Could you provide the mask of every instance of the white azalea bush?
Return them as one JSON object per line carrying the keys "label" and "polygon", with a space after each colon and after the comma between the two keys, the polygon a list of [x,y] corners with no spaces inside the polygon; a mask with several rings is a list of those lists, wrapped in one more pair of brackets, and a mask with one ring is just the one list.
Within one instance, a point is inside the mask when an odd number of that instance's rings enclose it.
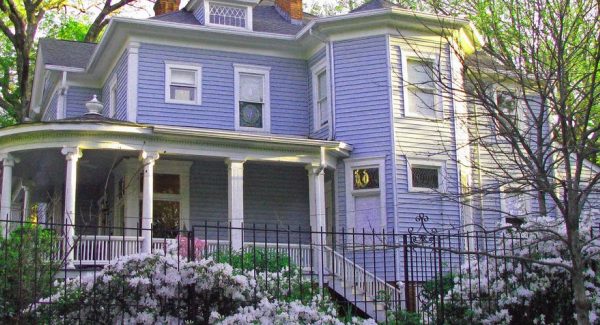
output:
{"label": "white azalea bush", "polygon": [[[495,244],[495,255],[512,255],[523,259],[496,258],[483,256],[471,257],[462,268],[460,276],[455,276],[451,287],[446,293],[444,299],[444,320],[446,324],[462,324],[466,322],[477,324],[568,324],[575,323],[573,292],[571,285],[571,273],[560,265],[571,266],[570,254],[564,242],[560,240],[557,234],[564,236],[564,226],[557,224],[556,219],[544,219],[538,218],[527,223],[520,232],[511,231],[498,235]],[[600,250],[599,229],[591,230],[593,223],[587,220],[581,224],[581,236],[586,245],[583,250],[586,263],[585,281],[587,294],[592,304],[590,318],[591,324],[600,324]],[[551,229],[554,233],[535,231],[535,229]],[[524,259],[537,261],[545,264],[528,262]]]}
{"label": "white azalea bush", "polygon": [[[297,287],[292,280],[284,277],[288,272],[301,277],[297,270],[285,268],[277,272],[260,272],[239,270],[226,263],[219,263],[210,258],[190,262],[172,250],[167,250],[167,254],[140,254],[127,256],[112,262],[95,275],[60,283],[55,294],[31,306],[27,312],[34,323],[97,324],[211,324],[215,323],[234,324],[287,324],[291,323],[316,324],[343,324],[336,318],[335,305],[327,299],[315,294],[306,306],[302,301],[286,299]],[[361,324],[364,320],[354,319],[352,324]],[[306,281],[299,278],[296,283],[306,285]]]}

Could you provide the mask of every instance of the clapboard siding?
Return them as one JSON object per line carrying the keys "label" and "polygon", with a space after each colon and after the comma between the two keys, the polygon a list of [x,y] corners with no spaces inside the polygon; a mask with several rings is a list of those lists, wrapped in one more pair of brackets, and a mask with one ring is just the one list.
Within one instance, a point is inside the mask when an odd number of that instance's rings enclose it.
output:
{"label": "clapboard siding", "polygon": [[57,116],[58,104],[58,99],[59,95],[57,91],[52,96],[52,97],[46,110],[44,113],[42,120],[45,121],[52,121],[56,120]]}
{"label": "clapboard siding", "polygon": [[68,88],[66,99],[66,118],[70,118],[77,117],[81,116],[87,113],[86,102],[90,101],[94,95],[97,95],[98,100],[101,101],[102,99],[102,90],[100,89],[91,88],[77,87],[72,86]]}
{"label": "clapboard siding", "polygon": [[[141,123],[161,124],[230,130],[234,130],[234,63],[265,66],[270,68],[271,120],[271,133],[288,135],[309,136],[308,96],[308,73],[306,61],[301,60],[208,50],[165,46],[143,43],[139,51],[138,114],[137,121]],[[192,63],[202,65],[202,105],[165,104],[165,61]]]}
{"label": "clapboard siding", "polygon": [[[388,230],[393,229],[394,219],[394,210],[393,193],[391,132],[389,119],[390,115],[390,101],[388,81],[388,69],[386,39],[385,35],[372,37],[334,42],[333,47],[335,69],[334,73],[335,103],[335,138],[339,141],[343,141],[352,145],[354,149],[350,158],[385,157],[386,203],[386,222]],[[354,211],[346,211],[346,189],[351,185],[345,184],[344,173],[344,163],[338,165],[337,187],[338,209],[340,217],[339,226],[348,227],[345,215]]]}
{"label": "clapboard siding", "polygon": [[107,79],[102,89],[102,95],[104,107],[102,114],[107,117],[110,111],[111,98],[110,97],[110,84],[116,74],[117,82],[117,95],[115,115],[114,118],[121,120],[127,120],[127,56],[128,54],[126,50],[120,58],[117,64]]}
{"label": "clapboard siding", "polygon": [[329,135],[329,127],[327,126],[322,127],[316,130],[314,128],[314,118],[313,95],[312,74],[310,69],[315,65],[326,59],[326,50],[324,47],[308,59],[308,74],[309,72],[308,81],[308,103],[309,121],[310,137],[316,139],[327,139]]}
{"label": "clapboard siding", "polygon": [[[440,107],[443,113],[440,119],[433,121],[420,118],[406,117],[405,111],[402,78],[402,61],[403,51],[414,50],[410,45],[405,43],[406,40],[400,37],[390,37],[390,51],[393,107],[394,111],[394,119],[396,178],[398,225],[398,231],[405,231],[415,226],[415,217],[420,213],[426,214],[430,219],[431,226],[442,227],[459,225],[461,220],[459,204],[454,200],[448,199],[438,193],[410,192],[408,188],[409,164],[411,159],[435,159],[445,162],[447,175],[446,181],[446,193],[456,199],[458,184],[458,173],[456,161],[456,147],[454,129],[452,118],[454,113],[450,94],[444,94]],[[421,44],[421,51],[440,53],[439,58],[442,75],[450,76],[450,53],[447,47],[440,52],[439,44],[428,44]]]}
{"label": "clapboard siding", "polygon": [[[308,178],[306,169],[302,166],[293,166],[247,162],[244,166],[244,222],[247,227],[261,229],[285,229],[289,226],[293,230],[301,229],[305,231],[310,229],[308,189]],[[218,221],[224,228],[228,221],[228,205],[227,167],[224,161],[195,161],[191,168],[190,181],[190,214],[191,225],[203,232],[205,223],[215,228]],[[275,240],[276,232],[267,232],[268,240]],[[211,233],[212,238],[216,238],[215,229],[208,227],[207,232]],[[221,238],[225,238],[226,232],[221,232]],[[264,232],[261,238],[264,240]]]}

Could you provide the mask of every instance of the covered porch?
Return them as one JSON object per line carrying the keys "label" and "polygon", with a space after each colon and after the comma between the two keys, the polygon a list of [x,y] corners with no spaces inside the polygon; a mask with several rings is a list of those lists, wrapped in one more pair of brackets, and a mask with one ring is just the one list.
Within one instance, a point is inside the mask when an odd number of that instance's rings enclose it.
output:
{"label": "covered porch", "polygon": [[[54,224],[61,236],[65,260],[69,265],[99,265],[122,255],[163,249],[184,231],[204,241],[208,252],[224,249],[240,250],[257,236],[267,245],[276,245],[278,238],[268,238],[269,229],[326,230],[333,226],[333,178],[337,160],[347,156],[351,148],[343,143],[266,135],[170,127],[154,127],[103,120],[100,116],[97,120],[78,120],[26,125],[0,131],[0,153],[3,163],[1,207],[2,220],[26,219],[34,215],[39,223]],[[321,239],[298,235],[291,241],[297,244],[297,263],[305,265],[310,252],[310,244]],[[25,195],[15,194],[15,187],[26,188]],[[229,227],[230,231],[224,233],[211,225]],[[11,227],[5,222],[3,236]]]}

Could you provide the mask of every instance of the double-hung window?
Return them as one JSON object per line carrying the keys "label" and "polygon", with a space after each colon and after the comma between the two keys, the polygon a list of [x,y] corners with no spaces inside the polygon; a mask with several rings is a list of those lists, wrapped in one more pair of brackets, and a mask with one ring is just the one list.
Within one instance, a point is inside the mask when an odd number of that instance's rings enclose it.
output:
{"label": "double-hung window", "polygon": [[268,132],[270,129],[270,106],[269,83],[269,68],[265,67],[234,64],[235,107],[235,121],[236,129],[240,130],[255,131],[263,131]]}
{"label": "double-hung window", "polygon": [[165,102],[170,103],[200,105],[201,103],[201,85],[202,71],[201,66],[197,65],[189,64],[165,63],[166,70],[165,73],[166,77],[165,84]]}
{"label": "double-hung window", "polygon": [[313,104],[314,129],[318,130],[327,125],[329,118],[329,95],[328,76],[325,61],[323,61],[312,67]]}
{"label": "double-hung window", "polygon": [[497,128],[498,134],[503,135],[507,135],[517,130],[519,125],[518,110],[518,101],[515,97],[514,93],[510,91],[506,90],[497,90],[495,94],[497,109],[498,107],[497,117],[495,121]]}
{"label": "double-hung window", "polygon": [[429,118],[438,118],[441,114],[441,107],[438,107],[438,93],[435,81],[434,73],[436,65],[435,60],[426,58],[418,58],[408,57],[406,61],[405,79],[406,83],[406,115],[409,116]]}

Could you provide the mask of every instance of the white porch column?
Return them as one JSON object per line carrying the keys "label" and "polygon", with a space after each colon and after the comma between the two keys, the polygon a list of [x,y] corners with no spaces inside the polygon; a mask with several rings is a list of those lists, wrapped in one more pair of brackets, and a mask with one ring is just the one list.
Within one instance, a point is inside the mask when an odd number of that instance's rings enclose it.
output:
{"label": "white porch column", "polygon": [[66,162],[65,196],[64,215],[64,236],[65,242],[64,247],[66,255],[66,264],[71,266],[74,257],[75,221],[76,199],[77,171],[78,160],[81,158],[82,154],[81,150],[77,147],[64,147],[61,152],[65,156]]}
{"label": "white porch column", "polygon": [[244,161],[228,159],[226,162],[228,166],[228,218],[231,228],[231,239],[232,250],[237,251],[241,250],[243,245],[243,229],[242,231],[244,216],[244,197],[243,188],[244,166]]}
{"label": "white porch column", "polygon": [[317,271],[319,279],[319,285],[323,286],[323,259],[324,257],[322,248],[325,242],[326,236],[326,229],[325,186],[324,170],[319,166],[308,165],[307,167],[309,180],[309,201],[311,217],[310,218],[311,230],[314,232],[312,236],[312,243],[315,248],[313,254],[314,267]]}
{"label": "white porch column", "polygon": [[142,243],[141,252],[146,253],[151,253],[152,247],[152,234],[153,212],[153,181],[155,161],[159,158],[158,152],[151,152],[141,151],[140,158],[143,162],[143,191],[142,214],[142,222],[141,226],[143,239]]}
{"label": "white porch column", "polygon": [[10,223],[9,225],[8,221],[11,216],[12,194],[12,173],[16,160],[12,155],[8,154],[3,154],[0,158],[3,164],[2,185],[2,190],[0,202],[0,220],[4,220],[0,225],[2,229],[2,235],[4,239],[8,236]]}

